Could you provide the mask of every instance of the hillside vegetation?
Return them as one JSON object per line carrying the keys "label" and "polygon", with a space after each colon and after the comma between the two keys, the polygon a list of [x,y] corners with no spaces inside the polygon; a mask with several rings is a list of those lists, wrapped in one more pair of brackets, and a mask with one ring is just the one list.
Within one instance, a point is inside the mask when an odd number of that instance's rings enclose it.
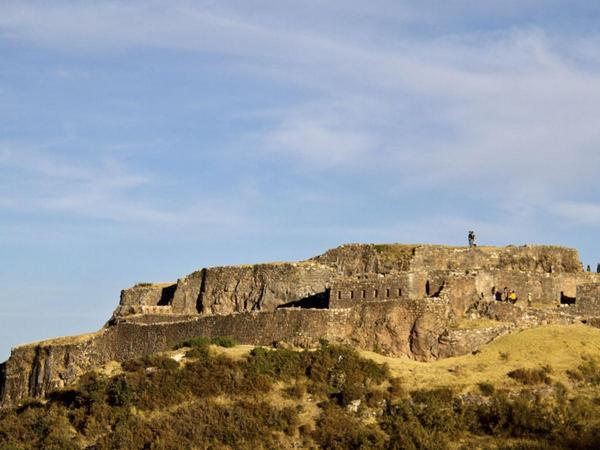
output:
{"label": "hillside vegetation", "polygon": [[521,449],[572,448],[600,448],[600,366],[600,330],[581,326],[551,326],[524,331],[498,339],[478,354],[427,363],[384,357],[375,353],[330,345],[325,341],[314,351],[237,346],[229,339],[194,339],[181,343],[172,351],[107,366],[101,371],[88,373],[72,388],[53,392],[46,401],[32,400],[0,413],[0,449],[48,448],[53,449],[227,449],[266,448],[384,449],[507,448]]}

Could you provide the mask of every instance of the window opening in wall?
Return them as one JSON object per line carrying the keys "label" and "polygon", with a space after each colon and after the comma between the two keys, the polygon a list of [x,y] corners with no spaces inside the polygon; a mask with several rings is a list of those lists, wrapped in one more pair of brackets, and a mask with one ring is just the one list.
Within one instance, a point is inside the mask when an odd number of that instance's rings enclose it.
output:
{"label": "window opening in wall", "polygon": [[366,291],[364,290],[362,290],[362,297],[363,299],[366,298]]}
{"label": "window opening in wall", "polygon": [[398,288],[398,296],[402,296],[402,289],[400,288]]}
{"label": "window opening in wall", "polygon": [[354,299],[354,291],[350,291],[350,298],[353,299]]}
{"label": "window opening in wall", "polygon": [[390,289],[386,289],[386,297],[389,298],[390,296]]}
{"label": "window opening in wall", "polygon": [[342,293],[341,291],[338,291],[338,296],[337,294],[338,299],[341,299]]}
{"label": "window opening in wall", "polygon": [[426,282],[425,289],[426,296],[429,296],[430,294],[430,284],[429,280]]}
{"label": "window opening in wall", "polygon": [[376,290],[378,289],[374,290],[374,298],[377,298],[378,296],[378,290]]}

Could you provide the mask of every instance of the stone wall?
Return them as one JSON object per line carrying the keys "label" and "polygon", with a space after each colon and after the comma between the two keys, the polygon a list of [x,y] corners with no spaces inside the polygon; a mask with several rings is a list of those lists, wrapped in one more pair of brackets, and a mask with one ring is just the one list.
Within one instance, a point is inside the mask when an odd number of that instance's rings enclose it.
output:
{"label": "stone wall", "polygon": [[542,273],[575,273],[583,271],[577,251],[573,249],[553,246],[534,246],[528,245],[524,246],[490,247],[454,247],[426,245],[416,247],[410,266],[411,270],[448,270],[453,271],[476,270],[491,270],[491,269],[524,271]]}
{"label": "stone wall", "polygon": [[144,307],[167,306],[171,303],[177,285],[173,283],[140,283],[128,289],[122,290],[118,307],[114,314],[118,316],[143,313]]}
{"label": "stone wall", "polygon": [[530,292],[533,303],[560,305],[561,294],[571,297],[575,297],[577,285],[583,284],[600,279],[598,274],[583,272],[550,274],[550,273],[529,272],[516,270],[489,270],[477,272],[475,278],[477,292],[486,299],[492,299],[492,287],[497,291],[502,291],[505,287],[516,292],[519,302],[526,302]]}
{"label": "stone wall", "polygon": [[600,283],[595,283],[581,284],[577,286],[575,307],[579,313],[595,316],[600,316]]}
{"label": "stone wall", "polygon": [[359,274],[371,273],[386,274],[410,270],[410,264],[417,246],[413,245],[391,244],[375,245],[377,244],[346,244],[330,250],[310,260],[333,268],[338,275],[343,276],[351,276]]}
{"label": "stone wall", "polygon": [[333,268],[341,275],[348,276],[364,273],[376,273],[385,274],[402,271],[456,271],[497,269],[502,270],[514,270],[543,273],[575,273],[583,271],[576,249],[553,246],[539,246],[535,245],[496,247],[456,247],[437,245],[373,244],[345,244],[312,259]]}
{"label": "stone wall", "polygon": [[346,308],[358,305],[362,302],[366,302],[388,300],[399,300],[408,294],[406,277],[378,277],[367,279],[358,280],[348,279],[340,280],[333,283],[329,291],[329,300],[328,304],[329,308]]}
{"label": "stone wall", "polygon": [[10,404],[28,396],[40,397],[52,390],[72,383],[84,372],[112,360],[119,361],[171,348],[176,343],[194,336],[230,336],[242,343],[257,345],[270,345],[275,342],[284,341],[297,346],[315,346],[322,336],[334,343],[346,343],[371,350],[376,347],[386,354],[397,356],[403,355],[422,360],[438,358],[438,339],[446,327],[447,304],[439,299],[435,301],[385,301],[368,303],[352,308],[334,310],[289,308],[266,312],[245,312],[226,315],[193,316],[180,321],[146,322],[147,317],[133,318],[115,323],[90,336],[62,339],[14,348],[4,368],[4,377],[0,379],[1,403]]}
{"label": "stone wall", "polygon": [[454,272],[445,270],[415,271],[382,275],[357,276],[346,278],[340,278],[332,282],[329,297],[329,307],[334,308],[348,307],[365,302],[388,299],[407,298],[423,298],[443,296],[449,300],[452,312],[457,316],[461,315],[476,301],[480,299],[493,300],[491,292],[502,292],[505,287],[516,292],[519,304],[526,304],[529,294],[531,294],[532,302],[537,304],[560,305],[562,295],[575,298],[577,286],[582,284],[600,281],[599,274],[583,272],[555,274],[514,270],[489,269],[476,271]]}
{"label": "stone wall", "polygon": [[[336,273],[331,268],[314,262],[278,263],[241,266],[218,267],[199,270],[166,287],[139,285],[123,291],[120,304],[114,314],[115,318],[121,317],[142,312],[142,305],[159,305],[158,300],[162,298],[165,305],[170,306],[172,314],[226,314],[237,312],[259,310],[268,311],[289,303],[293,303],[316,294],[325,292]],[[170,295],[166,300],[160,289],[169,289]]]}
{"label": "stone wall", "polygon": [[[477,291],[491,297],[492,285],[500,290],[505,286],[516,290],[520,298],[525,298],[530,291],[535,301],[551,303],[559,301],[561,291],[570,296],[575,296],[575,288],[582,278],[589,281],[591,274],[583,273],[576,250],[550,246],[494,247],[453,247],[428,245],[374,244],[348,244],[328,251],[310,260],[296,263],[279,263],[209,268],[197,271],[173,283],[137,285],[122,292],[120,304],[113,317],[121,317],[153,310],[153,306],[170,306],[172,314],[224,314],[253,310],[271,310],[286,305],[296,305],[314,295],[323,295],[335,280],[358,276],[381,275],[396,277],[407,297],[430,297],[438,295],[447,279],[452,276],[478,271]],[[470,300],[470,292],[467,298],[455,299],[457,312]]]}

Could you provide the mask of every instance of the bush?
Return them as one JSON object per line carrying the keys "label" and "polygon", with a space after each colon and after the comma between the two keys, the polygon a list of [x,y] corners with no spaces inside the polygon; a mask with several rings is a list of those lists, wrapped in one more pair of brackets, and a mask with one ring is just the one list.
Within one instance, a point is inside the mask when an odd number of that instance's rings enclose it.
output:
{"label": "bush", "polygon": [[214,345],[215,345],[226,348],[230,348],[238,345],[237,341],[230,337],[214,337],[216,338],[212,338],[210,342]]}
{"label": "bush", "polygon": [[567,375],[573,382],[589,384],[595,386],[600,385],[600,367],[595,359],[588,358],[576,369],[567,371]]}
{"label": "bush", "polygon": [[195,337],[197,338],[192,338],[181,342],[175,345],[174,349],[179,349],[185,347],[192,347],[190,348],[199,347],[205,347],[209,345],[210,345],[210,339],[205,337]]}
{"label": "bush", "polygon": [[[344,449],[349,448],[433,449],[454,448],[600,448],[600,398],[568,396],[565,388],[557,383],[553,389],[543,389],[544,395],[528,390],[508,393],[495,389],[491,383],[481,383],[478,388],[487,398],[455,395],[451,389],[432,389],[406,392],[398,378],[391,378],[387,367],[361,358],[353,349],[332,345],[323,346],[314,351],[267,350],[259,347],[253,350],[247,359],[232,359],[223,354],[206,352],[207,342],[197,341],[190,351],[206,356],[181,366],[163,355],[151,355],[124,363],[130,370],[110,378],[93,372],[84,375],[76,386],[52,393],[45,401],[27,401],[19,407],[0,411],[0,449],[39,448],[91,448],[99,450],[113,448],[288,448],[299,445],[308,448]],[[276,385],[285,385],[284,395],[295,400],[292,407],[276,407],[272,393]],[[550,373],[551,367],[542,367],[530,373],[516,371],[516,378],[528,383]],[[576,370],[582,380],[592,380],[597,370],[594,361],[586,360]],[[317,407],[316,423],[299,424],[299,414],[305,411],[311,416]],[[346,407],[355,400],[360,400],[358,411]],[[311,392],[313,398],[309,407],[306,391]]]}
{"label": "bush", "polygon": [[478,384],[478,385],[480,392],[485,396],[490,396],[495,392],[495,388],[494,385],[488,382],[482,382]]}
{"label": "bush", "polygon": [[461,404],[450,389],[446,388],[438,388],[440,389],[414,391],[411,396],[415,406],[414,411],[414,415],[425,429],[432,431],[448,433],[453,433],[458,429],[462,427],[461,419],[462,413]]}
{"label": "bush", "polygon": [[203,347],[194,347],[189,350],[184,354],[188,358],[206,358],[210,357],[211,353],[210,348],[207,346]]}
{"label": "bush", "polygon": [[320,448],[336,450],[372,448],[383,448],[388,437],[377,427],[373,425],[366,425],[360,420],[344,410],[336,406],[327,406],[322,413],[317,422],[316,430],[312,434],[315,441],[319,444]]}
{"label": "bush", "polygon": [[306,387],[305,383],[297,379],[293,384],[285,389],[285,392],[287,396],[294,399],[298,399],[298,400],[303,398],[306,392]]}
{"label": "bush", "polygon": [[121,365],[124,371],[129,372],[134,372],[143,370],[150,367],[167,370],[175,370],[179,367],[179,363],[172,358],[162,355],[146,355],[145,357],[124,361]]}
{"label": "bush", "polygon": [[225,337],[220,336],[212,338],[202,337],[197,337],[186,340],[179,343],[175,345],[174,349],[179,349],[185,347],[198,348],[208,347],[210,344],[222,347],[229,348],[239,345],[237,341],[230,337]]}
{"label": "bush", "polygon": [[412,449],[410,450],[425,449],[438,450],[448,448],[447,439],[445,435],[438,432],[426,429],[416,417],[412,406],[407,400],[393,405],[389,405],[383,416],[380,418],[379,425],[389,438],[389,442],[387,448],[397,450]]}
{"label": "bush", "polygon": [[528,385],[532,385],[544,383],[546,384],[550,384],[551,380],[548,375],[549,371],[549,367],[544,367],[536,369],[521,368],[508,372],[508,376],[513,379],[523,384]]}
{"label": "bush", "polygon": [[394,377],[389,380],[390,385],[388,389],[389,394],[393,397],[398,397],[403,396],[406,394],[405,390],[403,386],[402,379],[398,377]]}
{"label": "bush", "polygon": [[109,405],[114,406],[127,406],[130,404],[134,394],[132,389],[128,382],[126,377],[122,376],[118,376],[110,380],[107,389],[107,401]]}

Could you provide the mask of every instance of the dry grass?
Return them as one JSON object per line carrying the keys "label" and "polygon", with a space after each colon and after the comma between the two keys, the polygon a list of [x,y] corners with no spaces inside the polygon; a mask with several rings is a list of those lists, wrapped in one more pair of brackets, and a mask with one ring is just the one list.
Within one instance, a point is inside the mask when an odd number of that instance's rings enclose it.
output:
{"label": "dry grass", "polygon": [[[412,389],[432,388],[443,386],[452,386],[465,391],[471,390],[480,383],[489,382],[498,387],[518,387],[518,383],[507,376],[509,371],[521,368],[538,368],[544,364],[553,367],[552,378],[570,387],[571,383],[566,374],[566,370],[575,368],[581,364],[583,356],[600,359],[600,329],[579,325],[552,325],[517,331],[499,338],[486,346],[478,353],[428,362],[415,361],[405,357],[395,358],[368,351],[360,351],[361,355],[380,363],[387,363],[393,375],[403,378],[404,385]],[[254,347],[249,345],[239,345],[232,348],[213,347],[216,352],[222,353],[236,359],[243,359]],[[489,324],[483,320],[474,325],[483,327]]]}
{"label": "dry grass", "polygon": [[48,339],[19,345],[13,348],[19,348],[40,346],[51,345],[71,345],[81,343],[87,341],[104,333],[104,330],[99,330],[99,331],[91,333],[84,334],[72,336],[67,336]]}
{"label": "dry grass", "polygon": [[[519,383],[506,375],[510,371],[522,368],[538,368],[544,364],[553,367],[551,378],[571,387],[571,382],[566,374],[566,370],[575,368],[581,364],[583,356],[600,359],[600,329],[582,325],[551,325],[515,332],[501,337],[486,346],[477,354],[444,359],[431,362],[421,362],[402,357],[398,358],[388,357],[369,351],[360,351],[361,355],[380,363],[388,363],[393,376],[402,378],[404,386],[410,389],[434,388],[444,386],[451,386],[463,391],[473,390],[479,383],[491,383],[498,387],[519,388]],[[249,345],[240,345],[230,348],[226,348],[212,345],[212,349],[215,353],[224,354],[236,360],[244,359],[255,346]],[[475,326],[484,327],[489,325],[486,320],[476,321]],[[180,351],[164,352],[166,356],[173,356]],[[114,366],[108,372],[117,373]],[[469,321],[471,329],[474,321]],[[497,326],[499,322],[492,321]]]}
{"label": "dry grass", "polygon": [[485,318],[475,319],[472,320],[464,318],[455,324],[452,328],[455,329],[478,329],[493,328],[497,328],[503,325],[510,325],[511,323],[507,322],[503,322],[495,320]]}
{"label": "dry grass", "polygon": [[227,348],[213,345],[209,346],[218,354],[224,354],[235,360],[244,359],[250,352],[256,346],[250,345],[237,345],[233,347]]}
{"label": "dry grass", "polygon": [[600,329],[582,325],[552,325],[516,332],[499,338],[482,349],[480,353],[473,355],[467,355],[430,362],[419,362],[404,358],[390,358],[372,352],[362,351],[362,355],[381,363],[386,362],[394,375],[402,378],[405,385],[413,389],[453,386],[467,391],[478,383],[489,382],[498,387],[515,387],[519,384],[505,375],[510,371],[519,368],[537,368],[544,364],[553,367],[552,379],[571,385],[565,371],[581,365],[582,357],[587,356],[600,359]]}

